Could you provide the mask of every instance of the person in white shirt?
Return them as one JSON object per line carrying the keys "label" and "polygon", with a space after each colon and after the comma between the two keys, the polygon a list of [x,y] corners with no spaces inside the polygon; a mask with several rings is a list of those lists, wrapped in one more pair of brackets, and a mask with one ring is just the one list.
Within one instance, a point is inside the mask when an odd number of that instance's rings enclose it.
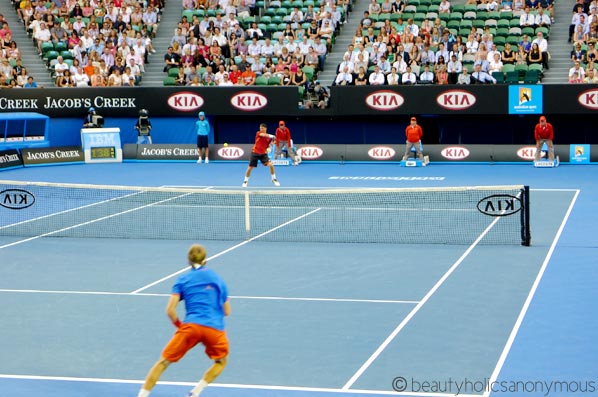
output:
{"label": "person in white shirt", "polygon": [[370,85],[383,85],[385,82],[385,77],[383,73],[381,73],[379,66],[375,65],[374,70],[370,75],[368,79]]}
{"label": "person in white shirt", "polygon": [[352,84],[353,80],[353,76],[352,75],[349,71],[347,66],[345,66],[337,76],[335,80],[335,84],[338,85],[348,85]]}
{"label": "person in white shirt", "polygon": [[304,17],[303,13],[298,7],[294,7],[293,11],[290,13],[289,18],[291,22],[300,24],[304,22]]}
{"label": "person in white shirt", "polygon": [[448,0],[442,0],[440,4],[439,5],[439,13],[450,13],[451,4],[450,3]]}
{"label": "person in white shirt", "polygon": [[531,42],[537,44],[542,54],[542,61],[544,69],[548,70],[549,69],[548,60],[549,56],[548,49],[548,41],[543,37],[543,33],[538,31],[536,39],[535,39]]}
{"label": "person in white shirt", "polygon": [[411,85],[416,84],[417,81],[415,73],[413,73],[410,66],[407,66],[405,73],[402,74],[402,84],[405,85]]}
{"label": "person in white shirt", "polygon": [[448,79],[448,83],[451,84],[457,84],[459,75],[463,71],[463,67],[461,61],[458,60],[456,55],[452,53],[451,57],[451,60],[449,61],[447,65]]}
{"label": "person in white shirt", "polygon": [[528,27],[534,27],[535,25],[535,17],[534,15],[530,13],[530,9],[529,7],[525,7],[524,12],[520,17],[519,24],[521,28]]}
{"label": "person in white shirt", "polygon": [[401,55],[396,55],[396,59],[392,66],[395,70],[396,68],[397,73],[401,74],[401,75],[406,72],[408,66]]}
{"label": "person in white shirt", "polygon": [[58,62],[54,65],[54,69],[56,77],[64,75],[64,71],[69,69],[69,65],[64,62],[62,56],[58,56],[57,61]]}
{"label": "person in white shirt", "polygon": [[467,53],[470,54],[476,54],[479,48],[479,43],[475,38],[473,34],[468,35],[468,39],[465,44]]}
{"label": "person in white shirt", "polygon": [[574,66],[570,69],[568,73],[569,79],[571,79],[575,72],[576,73],[577,73],[579,77],[582,81],[585,77],[585,71],[581,66],[579,61],[574,61]]}
{"label": "person in white shirt", "polygon": [[497,48],[496,44],[492,44],[490,51],[489,50],[486,59],[488,62],[492,62],[495,58],[495,55],[498,54],[500,59],[501,55],[501,54],[497,49]]}
{"label": "person in white shirt", "polygon": [[38,47],[38,51],[41,56],[42,52],[42,44],[51,42],[51,33],[44,22],[40,22],[39,25],[39,29],[34,33],[34,37],[36,41]]}
{"label": "person in white shirt", "polygon": [[503,64],[501,60],[500,55],[497,51],[495,54],[494,52],[494,57],[489,63],[489,73],[491,74],[494,72],[501,72],[502,70]]}
{"label": "person in white shirt", "polygon": [[354,63],[350,60],[350,56],[347,54],[345,54],[344,57],[343,62],[340,63],[338,71],[343,71],[345,67],[347,68],[349,73],[353,73],[354,71]]}
{"label": "person in white shirt", "polygon": [[471,77],[472,83],[479,84],[496,84],[496,79],[486,72],[482,70],[481,64],[476,64],[474,67],[474,72]]}
{"label": "person in white shirt", "polygon": [[396,85],[400,84],[401,78],[401,76],[397,73],[397,69],[393,67],[391,69],[391,73],[386,76],[387,84],[390,85]]}
{"label": "person in white shirt", "polygon": [[73,82],[76,87],[88,87],[90,81],[88,76],[83,70],[80,66],[77,73],[72,76],[72,78]]}
{"label": "person in white shirt", "polygon": [[251,28],[247,29],[247,34],[249,38],[253,38],[260,39],[264,37],[264,33],[262,31],[258,26],[257,23],[253,22]]}
{"label": "person in white shirt", "polygon": [[435,79],[434,72],[433,74],[430,70],[429,64],[424,66],[424,71],[421,73],[419,81],[420,84],[433,84],[434,82],[434,77]]}
{"label": "person in white shirt", "polygon": [[539,6],[537,15],[535,17],[535,25],[538,27],[545,27],[550,28],[552,22],[551,19],[550,15],[549,15],[543,11],[545,10],[541,7],[540,8]]}
{"label": "person in white shirt", "polygon": [[468,72],[467,68],[464,68],[462,72],[459,76],[457,82],[457,84],[462,85],[467,85],[471,84],[471,77],[468,73]]}
{"label": "person in white shirt", "polygon": [[263,46],[261,47],[260,52],[261,56],[265,57],[272,56],[273,56],[275,51],[275,47],[272,44],[269,38],[266,38]]}
{"label": "person in white shirt", "polygon": [[248,55],[251,57],[253,57],[257,55],[261,55],[261,47],[259,43],[257,42],[257,38],[254,37],[252,40],[251,44],[249,44],[248,49]]}

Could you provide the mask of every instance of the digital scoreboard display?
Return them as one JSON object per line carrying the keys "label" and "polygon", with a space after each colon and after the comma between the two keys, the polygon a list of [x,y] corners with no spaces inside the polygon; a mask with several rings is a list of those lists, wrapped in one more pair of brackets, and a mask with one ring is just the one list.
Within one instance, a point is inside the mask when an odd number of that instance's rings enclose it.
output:
{"label": "digital scoreboard display", "polygon": [[89,150],[91,150],[91,158],[94,159],[112,159],[116,158],[116,149],[113,145],[109,147],[93,147]]}

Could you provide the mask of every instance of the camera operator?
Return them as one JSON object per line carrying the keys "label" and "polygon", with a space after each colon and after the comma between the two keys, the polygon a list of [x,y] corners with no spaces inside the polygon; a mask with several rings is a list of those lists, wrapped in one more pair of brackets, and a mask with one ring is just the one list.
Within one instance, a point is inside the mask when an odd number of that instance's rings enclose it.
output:
{"label": "camera operator", "polygon": [[139,116],[134,128],[137,130],[138,136],[137,144],[153,144],[151,136],[152,125],[149,119],[149,114],[147,109],[141,109],[139,112]]}

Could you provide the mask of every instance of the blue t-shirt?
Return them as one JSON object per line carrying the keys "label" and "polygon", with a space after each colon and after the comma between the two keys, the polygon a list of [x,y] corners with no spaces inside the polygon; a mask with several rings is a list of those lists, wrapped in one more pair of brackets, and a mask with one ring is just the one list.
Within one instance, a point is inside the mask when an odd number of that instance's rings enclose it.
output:
{"label": "blue t-shirt", "polygon": [[183,275],[179,278],[173,287],[173,293],[179,295],[181,300],[185,301],[186,316],[184,322],[193,323],[221,330],[225,329],[223,305],[228,300],[228,290],[225,283],[215,271],[204,267],[201,267]]}
{"label": "blue t-shirt", "polygon": [[205,136],[209,135],[210,130],[210,126],[209,122],[205,119],[203,120],[197,120],[195,124],[196,131],[197,135]]}

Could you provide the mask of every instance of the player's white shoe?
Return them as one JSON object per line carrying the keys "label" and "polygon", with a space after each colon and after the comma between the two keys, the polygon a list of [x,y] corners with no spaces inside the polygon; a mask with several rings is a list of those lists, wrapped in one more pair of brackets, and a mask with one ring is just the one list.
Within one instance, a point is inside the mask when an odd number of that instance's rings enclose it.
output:
{"label": "player's white shoe", "polygon": [[280,186],[280,184],[278,180],[276,179],[272,179],[272,183],[276,186]]}
{"label": "player's white shoe", "polygon": [[200,164],[202,163],[202,159],[201,158],[197,160],[197,163]]}
{"label": "player's white shoe", "polygon": [[246,181],[245,180],[242,184],[242,187],[245,188],[248,186],[248,182]]}

